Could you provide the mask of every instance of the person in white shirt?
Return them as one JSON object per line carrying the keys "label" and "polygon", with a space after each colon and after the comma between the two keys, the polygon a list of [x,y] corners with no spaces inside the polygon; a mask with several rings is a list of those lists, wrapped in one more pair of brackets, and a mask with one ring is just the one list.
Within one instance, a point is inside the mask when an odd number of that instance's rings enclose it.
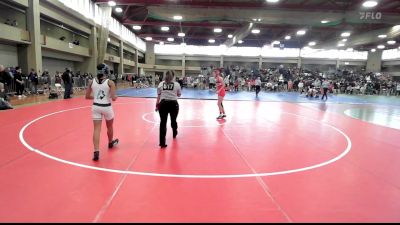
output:
{"label": "person in white shirt", "polygon": [[399,83],[398,82],[396,87],[397,95],[396,93],[397,96],[400,95],[400,82]]}
{"label": "person in white shirt", "polygon": [[102,121],[103,116],[106,121],[107,129],[107,133],[109,142],[108,147],[112,148],[118,144],[119,140],[117,139],[113,139],[113,130],[114,112],[110,101],[115,101],[117,100],[115,83],[105,77],[109,74],[109,69],[106,64],[102,63],[97,66],[98,73],[97,77],[90,82],[86,91],[86,99],[93,99],[92,115],[94,126],[93,136],[94,152],[93,160],[98,162],[99,158],[99,148],[100,136]]}
{"label": "person in white shirt", "polygon": [[323,95],[321,99],[322,99],[323,101],[325,96],[327,101],[328,98],[327,94],[328,92],[329,86],[330,84],[328,80],[324,79],[322,83]]}
{"label": "person in white shirt", "polygon": [[298,83],[298,89],[301,95],[303,92],[304,84],[302,80]]}
{"label": "person in white shirt", "polygon": [[161,121],[160,122],[160,128],[159,145],[162,149],[167,147],[166,142],[167,124],[168,114],[170,114],[171,120],[171,126],[173,130],[173,138],[175,139],[178,133],[178,129],[177,118],[179,111],[178,97],[182,96],[181,95],[181,88],[179,83],[173,80],[175,75],[173,71],[167,71],[164,77],[164,81],[160,83],[157,89],[157,94],[158,94],[156,106],[156,111],[159,111]]}

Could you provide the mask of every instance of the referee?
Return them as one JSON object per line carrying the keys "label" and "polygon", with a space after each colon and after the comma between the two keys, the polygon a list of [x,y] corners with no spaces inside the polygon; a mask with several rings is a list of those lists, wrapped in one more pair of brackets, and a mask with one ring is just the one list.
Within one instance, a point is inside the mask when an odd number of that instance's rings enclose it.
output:
{"label": "referee", "polygon": [[159,111],[161,121],[160,124],[160,128],[159,145],[162,149],[167,147],[166,143],[167,123],[168,114],[170,114],[171,120],[171,126],[173,130],[173,138],[176,138],[178,131],[177,132],[178,126],[176,121],[179,111],[179,105],[177,100],[181,95],[181,87],[179,83],[173,80],[175,75],[173,71],[167,71],[164,77],[164,81],[160,82],[157,89],[157,94],[158,94],[156,107],[156,111]]}

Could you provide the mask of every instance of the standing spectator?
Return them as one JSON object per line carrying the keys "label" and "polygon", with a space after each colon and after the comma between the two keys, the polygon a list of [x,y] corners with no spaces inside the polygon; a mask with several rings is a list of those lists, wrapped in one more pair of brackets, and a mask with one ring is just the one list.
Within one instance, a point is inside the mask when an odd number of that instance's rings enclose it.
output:
{"label": "standing spectator", "polygon": [[110,77],[109,77],[111,81],[113,81],[116,86],[117,84],[117,77],[113,70],[110,70]]}
{"label": "standing spectator", "polygon": [[237,92],[239,91],[239,81],[238,77],[235,77],[234,86],[234,91]]}
{"label": "standing spectator", "polygon": [[298,84],[298,89],[300,93],[301,94],[302,94],[304,90],[303,91],[304,85],[304,84],[302,80],[300,80],[300,82]]}
{"label": "standing spectator", "polygon": [[210,76],[209,79],[209,89],[213,89],[215,86],[216,81],[214,76]]}
{"label": "standing spectator", "polygon": [[5,98],[5,82],[6,78],[5,69],[3,65],[0,65],[0,98]]}
{"label": "standing spectator", "polygon": [[258,78],[255,80],[255,87],[256,93],[256,97],[258,97],[258,95],[261,89],[261,83],[262,85],[260,77],[256,77]]}
{"label": "standing spectator", "polygon": [[50,77],[49,73],[47,69],[46,68],[42,74],[42,78],[44,79],[45,89],[50,89],[50,83],[51,85]]}
{"label": "standing spectator", "polygon": [[291,92],[293,88],[293,83],[291,79],[288,81],[288,91]]}
{"label": "standing spectator", "polygon": [[55,84],[61,84],[61,80],[62,81],[60,76],[60,72],[56,71],[55,80]]}
{"label": "standing spectator", "polygon": [[14,78],[16,85],[16,90],[18,98],[25,97],[27,96],[23,95],[24,89],[24,85],[22,71],[20,67],[16,67],[16,72],[14,76]]}
{"label": "standing spectator", "polygon": [[65,72],[63,73],[62,78],[62,79],[64,83],[65,92],[64,93],[64,99],[68,99],[71,98],[72,82],[72,80],[71,71],[67,68]]}
{"label": "standing spectator", "polygon": [[325,79],[324,79],[322,83],[323,94],[321,99],[322,99],[323,101],[325,96],[327,101],[328,98],[327,96],[329,85],[330,85],[328,81]]}
{"label": "standing spectator", "polygon": [[[182,90],[183,86],[183,77],[180,77],[178,80],[179,85],[180,84]],[[158,87],[159,82],[157,85]]]}
{"label": "standing spectator", "polygon": [[29,80],[31,84],[31,91],[33,94],[37,94],[37,87],[39,83],[38,75],[33,68],[32,70],[31,68],[31,71],[28,77]]}
{"label": "standing spectator", "polygon": [[398,82],[396,88],[396,92],[397,90],[396,96],[399,96],[400,94],[400,82]]}

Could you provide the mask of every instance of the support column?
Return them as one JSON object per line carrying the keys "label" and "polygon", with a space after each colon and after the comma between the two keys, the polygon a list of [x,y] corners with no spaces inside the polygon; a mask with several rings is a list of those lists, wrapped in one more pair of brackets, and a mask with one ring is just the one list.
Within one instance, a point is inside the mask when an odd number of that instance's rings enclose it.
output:
{"label": "support column", "polygon": [[141,75],[139,73],[139,60],[137,59],[139,59],[138,55],[138,51],[139,50],[135,49],[135,72],[137,75]]}
{"label": "support column", "polygon": [[30,38],[31,44],[27,48],[27,66],[26,70],[31,71],[29,70],[34,69],[39,75],[43,71],[42,66],[42,44],[41,40],[40,17],[40,6],[39,1],[35,0],[29,0],[27,12],[27,27],[30,34]]}
{"label": "support column", "polygon": [[[148,65],[155,65],[155,57],[154,48],[155,44],[150,42],[146,42],[146,46],[145,63]],[[154,70],[150,70],[146,69],[146,76],[149,75],[153,76],[152,77],[153,84],[155,84],[155,72]]]}
{"label": "support column", "polygon": [[259,70],[263,69],[262,68],[262,59],[263,61],[261,54],[259,57]]}
{"label": "support column", "polygon": [[298,58],[297,67],[300,69],[302,65],[301,50],[300,48]]}
{"label": "support column", "polygon": [[86,72],[90,73],[95,76],[97,73],[97,64],[98,66],[97,59],[98,52],[97,47],[97,30],[95,26],[91,28],[91,33],[89,37],[89,41],[90,57],[86,58],[85,58],[84,62],[81,63],[77,63],[77,69],[82,72],[84,73]]}
{"label": "support column", "polygon": [[119,74],[123,74],[124,72],[124,56],[123,51],[124,45],[123,40],[120,40],[120,51],[119,58],[120,56],[120,61],[118,69],[118,72]]}
{"label": "support column", "polygon": [[340,67],[340,62],[338,58],[336,61],[336,69],[337,71]]}
{"label": "support column", "polygon": [[184,53],[182,56],[182,77],[185,77],[186,71],[185,66],[186,68],[186,57]]}
{"label": "support column", "polygon": [[366,68],[366,72],[381,72],[382,60],[382,55],[383,51],[382,50],[378,50],[375,52],[368,52],[367,63]]}
{"label": "support column", "polygon": [[146,42],[146,50],[145,59],[145,63],[149,65],[155,65],[155,57],[154,48],[155,44],[150,42]]}
{"label": "support column", "polygon": [[224,66],[224,58],[222,54],[220,57],[220,68],[223,68]]}

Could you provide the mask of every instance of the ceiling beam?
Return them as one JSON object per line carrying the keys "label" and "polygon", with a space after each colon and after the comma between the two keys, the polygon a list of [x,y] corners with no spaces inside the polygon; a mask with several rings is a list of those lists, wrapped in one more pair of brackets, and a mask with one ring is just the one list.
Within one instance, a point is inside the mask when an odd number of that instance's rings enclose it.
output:
{"label": "ceiling beam", "polygon": [[[215,23],[205,22],[182,22],[156,21],[133,21],[128,19],[122,22],[126,25],[132,25],[151,26],[155,26],[190,27],[194,27],[213,28],[217,27],[229,29],[239,29],[243,27],[242,25],[234,22]],[[266,24],[262,24],[258,23],[253,26],[260,29],[283,29],[289,31],[296,31],[300,29],[304,29],[304,26],[298,25],[286,25]],[[389,25],[385,24],[380,24],[368,24],[368,26],[362,26],[366,24],[356,24],[354,28],[355,30],[362,30],[369,29],[367,30],[375,29],[379,29]],[[336,26],[332,27],[328,26],[313,26],[310,30],[317,31],[342,31],[344,27],[340,26]],[[366,28],[360,29],[356,27],[364,27]]]}
{"label": "ceiling beam", "polygon": [[[400,29],[395,29],[392,27],[390,28],[385,28],[377,30],[372,30],[368,32],[365,32],[361,34],[352,35],[345,44],[346,44],[346,48],[348,47],[352,47],[362,45],[367,45],[377,43],[384,43],[386,46],[386,41],[384,40],[395,39],[400,36]],[[321,43],[319,43],[314,47],[319,48],[336,48],[338,43],[341,38],[335,37],[337,38],[332,38],[328,41]],[[383,40],[377,36],[381,34],[387,34],[387,39]]]}
{"label": "ceiling beam", "polygon": [[213,28],[217,27],[224,28],[240,28],[242,25],[235,23],[226,23],[228,24],[220,23],[200,22],[184,22],[180,23],[178,22],[160,21],[133,21],[128,19],[122,22],[127,25],[138,25],[159,26],[172,26],[193,27],[206,27]]}
{"label": "ceiling beam", "polygon": [[226,40],[224,44],[229,48],[230,47],[234,45],[240,40],[244,40],[250,33],[254,26],[254,23],[250,23],[248,24],[243,26],[233,34],[233,38],[229,39]]}
{"label": "ceiling beam", "polygon": [[[156,6],[185,6],[195,8],[254,8],[261,9],[259,8],[268,9],[289,9],[303,11],[342,11],[343,9],[336,5],[338,7],[331,6],[327,6],[324,4],[309,4],[304,8],[298,8],[299,4],[290,4],[289,1],[285,1],[278,4],[270,4],[265,1],[254,1],[232,2],[226,2],[204,1],[182,0],[178,1],[162,0],[114,0],[119,5],[133,5]],[[98,4],[103,4],[108,3],[109,0],[94,0]]]}
{"label": "ceiling beam", "polygon": [[129,5],[127,6],[126,7],[123,13],[122,17],[122,21],[125,21],[123,20],[127,19],[127,13],[129,10],[131,6]]}
{"label": "ceiling beam", "polygon": [[[320,3],[314,4],[306,4],[307,7],[299,8],[299,4],[290,4],[290,1],[286,1],[276,4],[270,4],[265,1],[250,1],[220,2],[192,0],[181,0],[177,1],[165,0],[115,0],[117,3],[117,5],[131,5],[154,6],[167,6],[199,8],[241,8],[270,9],[279,9],[301,11],[319,11],[324,12],[328,11],[333,12],[343,12],[344,8],[343,8],[333,0],[325,1],[325,0]],[[364,0],[353,0],[349,8],[356,9],[360,4]],[[103,4],[108,3],[109,0],[95,0],[95,3],[99,4]],[[399,11],[391,9],[387,10],[382,11],[384,12],[392,12],[394,13]]]}
{"label": "ceiling beam", "polygon": [[[143,38],[147,37],[160,38],[168,38],[181,39],[181,38],[174,34],[169,34],[151,33],[145,33],[141,34],[138,34],[138,36]],[[217,40],[226,39],[228,38],[224,36],[217,36],[217,37],[210,35],[193,35],[191,36],[187,35],[186,34],[185,39],[213,39]]]}

